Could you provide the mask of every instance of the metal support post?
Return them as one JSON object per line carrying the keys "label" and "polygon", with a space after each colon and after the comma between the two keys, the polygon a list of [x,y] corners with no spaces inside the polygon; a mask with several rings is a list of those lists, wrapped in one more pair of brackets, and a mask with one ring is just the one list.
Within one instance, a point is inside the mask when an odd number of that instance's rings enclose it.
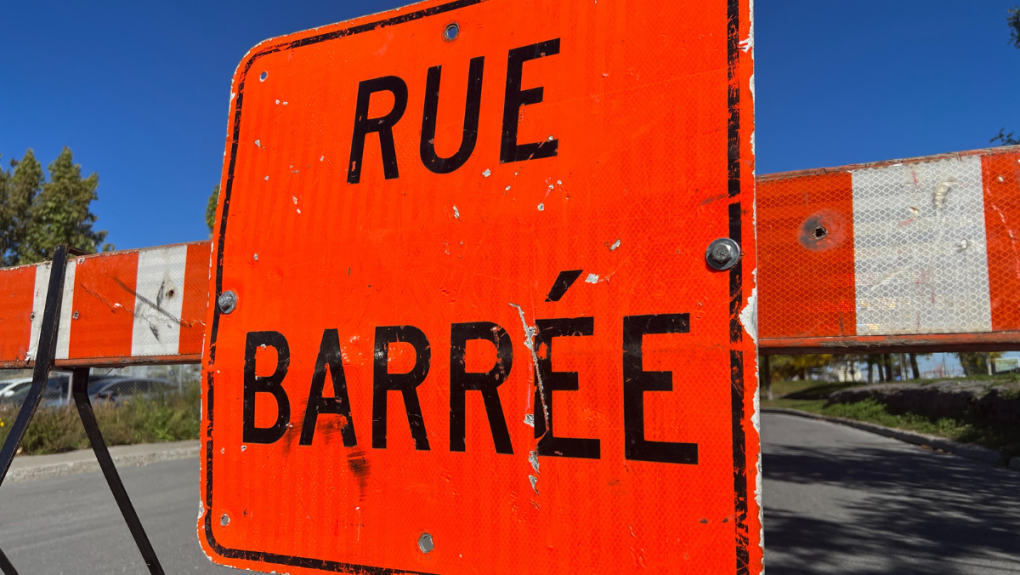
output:
{"label": "metal support post", "polygon": [[10,562],[6,555],[0,549],[0,569],[7,575],[17,575],[17,571]]}
{"label": "metal support post", "polygon": [[[32,385],[19,411],[14,424],[0,451],[0,485],[6,476],[12,462],[29,424],[37,409],[47,385],[55,351],[65,271],[67,260],[67,246],[61,245],[56,247],[51,267],[39,338],[34,365]],[[6,575],[17,575],[17,571],[6,556],[0,550],[0,567]]]}
{"label": "metal support post", "polygon": [[120,478],[97,424],[88,394],[89,367],[82,367],[73,369],[72,382],[74,400],[90,443],[103,473],[133,537],[151,574],[156,575],[163,575],[163,570]]}
{"label": "metal support post", "polygon": [[38,344],[34,367],[32,385],[19,411],[15,422],[0,451],[0,485],[6,476],[21,441],[34,414],[37,409],[48,383],[49,373],[55,351],[59,318],[67,256],[67,246],[60,245],[56,248],[52,262]]}
{"label": "metal support post", "polygon": [[[47,386],[55,352],[68,252],[75,253],[62,244],[55,249],[51,267],[34,366],[32,386],[0,451],[0,485],[8,471],[29,424],[40,403]],[[88,367],[74,369],[70,388],[87,435],[110,488],[135,541],[151,574],[160,575],[164,573],[124,487],[97,425],[88,396]],[[6,575],[18,575],[17,571],[4,553],[0,550],[0,569]]]}

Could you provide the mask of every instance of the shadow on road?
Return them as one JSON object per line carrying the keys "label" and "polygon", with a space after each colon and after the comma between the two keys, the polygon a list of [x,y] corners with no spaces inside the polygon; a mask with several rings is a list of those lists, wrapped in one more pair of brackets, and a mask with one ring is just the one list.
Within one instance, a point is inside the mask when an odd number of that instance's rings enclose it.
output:
{"label": "shadow on road", "polygon": [[767,446],[762,465],[767,483],[765,493],[765,539],[771,572],[795,574],[840,573],[1020,573],[1020,473],[988,468],[964,459],[914,448],[890,448],[864,445],[803,447],[783,444]]}

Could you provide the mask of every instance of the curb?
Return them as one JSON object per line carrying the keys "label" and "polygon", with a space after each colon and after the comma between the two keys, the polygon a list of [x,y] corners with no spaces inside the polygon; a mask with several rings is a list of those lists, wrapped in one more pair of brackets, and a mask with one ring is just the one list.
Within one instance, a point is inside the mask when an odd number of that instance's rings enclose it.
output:
{"label": "curb", "polygon": [[[89,449],[64,454],[16,457],[4,480],[5,483],[14,483],[46,478],[72,475],[100,471],[100,466],[93,452]],[[156,444],[111,447],[111,457],[118,468],[147,465],[152,463],[198,457],[200,453],[200,443],[196,442],[176,442],[167,447]],[[44,460],[39,462],[36,458]]]}
{"label": "curb", "polygon": [[935,436],[909,431],[891,428],[876,424],[843,418],[823,415],[789,408],[775,408],[763,407],[760,412],[783,414],[830,422],[844,425],[919,446],[927,446],[950,454],[985,463],[998,467],[1004,467],[1014,470],[1020,471],[1020,457],[1014,457],[1006,461],[1005,457],[997,451],[988,448],[956,442]]}

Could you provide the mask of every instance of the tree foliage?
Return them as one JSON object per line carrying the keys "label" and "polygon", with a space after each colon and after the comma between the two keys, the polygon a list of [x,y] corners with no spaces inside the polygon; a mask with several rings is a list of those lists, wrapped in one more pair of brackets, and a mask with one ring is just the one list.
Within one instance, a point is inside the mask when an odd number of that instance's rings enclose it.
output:
{"label": "tree foliage", "polygon": [[989,374],[989,363],[991,360],[1002,356],[1002,352],[957,352],[956,354],[959,360],[965,375],[969,376],[976,375]]}
{"label": "tree foliage", "polygon": [[[1015,48],[1020,49],[1020,7],[1016,6],[1008,11],[1007,24],[1010,31],[1010,41]],[[999,134],[991,139],[990,143],[998,142],[1002,145],[1020,145],[1020,139],[1014,137],[1014,131],[1006,134],[1004,128],[1000,130]]]}
{"label": "tree foliage", "polygon": [[66,147],[48,167],[49,181],[45,180],[41,165],[30,148],[20,162],[11,162],[14,171],[0,170],[0,264],[13,265],[34,263],[51,258],[55,247],[60,244],[67,244],[88,253],[113,249],[113,245],[103,244],[108,232],[92,229],[98,217],[90,211],[91,202],[97,199],[98,177],[95,173],[83,178],[80,165],[74,163],[71,150]]}
{"label": "tree foliage", "polygon": [[0,265],[15,265],[19,263],[20,255],[26,248],[25,243],[31,226],[33,205],[37,196],[41,192],[44,179],[42,167],[35,157],[33,151],[29,148],[21,161],[12,160],[10,164],[14,169],[13,173],[6,170],[0,170]]}
{"label": "tree foliage", "polygon": [[1020,145],[1020,139],[1014,137],[1014,131],[1007,134],[1004,132],[1005,128],[1001,128],[999,134],[991,139],[989,143],[994,143],[999,142],[999,145],[1007,146],[1012,145]]}
{"label": "tree foliage", "polygon": [[1007,23],[1010,30],[1011,41],[1014,47],[1020,49],[1020,7],[1016,6],[1008,11]]}
{"label": "tree foliage", "polygon": [[813,370],[825,368],[833,364],[834,356],[830,354],[814,355],[778,356],[771,356],[770,367],[773,379],[777,380],[807,379],[809,374]]}
{"label": "tree foliage", "polygon": [[213,189],[208,201],[206,211],[205,218],[210,234],[212,234],[214,228],[216,215],[216,211],[218,204],[218,199],[220,190],[220,186],[216,185]]}

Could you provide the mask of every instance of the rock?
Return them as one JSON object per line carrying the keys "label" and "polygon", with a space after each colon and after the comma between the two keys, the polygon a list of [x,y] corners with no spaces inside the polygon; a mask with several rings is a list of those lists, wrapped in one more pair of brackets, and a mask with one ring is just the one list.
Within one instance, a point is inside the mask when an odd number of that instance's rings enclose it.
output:
{"label": "rock", "polygon": [[1020,383],[1013,383],[993,387],[982,397],[978,400],[974,407],[976,415],[980,418],[1005,424],[1020,425]]}
{"label": "rock", "polygon": [[962,415],[972,415],[984,420],[1013,425],[1020,425],[1020,382],[1002,383],[994,381],[947,380],[924,385],[914,384],[879,384],[850,388],[834,392],[829,397],[829,404],[860,402],[870,398],[885,404],[894,413],[914,412],[937,417],[958,417]]}

